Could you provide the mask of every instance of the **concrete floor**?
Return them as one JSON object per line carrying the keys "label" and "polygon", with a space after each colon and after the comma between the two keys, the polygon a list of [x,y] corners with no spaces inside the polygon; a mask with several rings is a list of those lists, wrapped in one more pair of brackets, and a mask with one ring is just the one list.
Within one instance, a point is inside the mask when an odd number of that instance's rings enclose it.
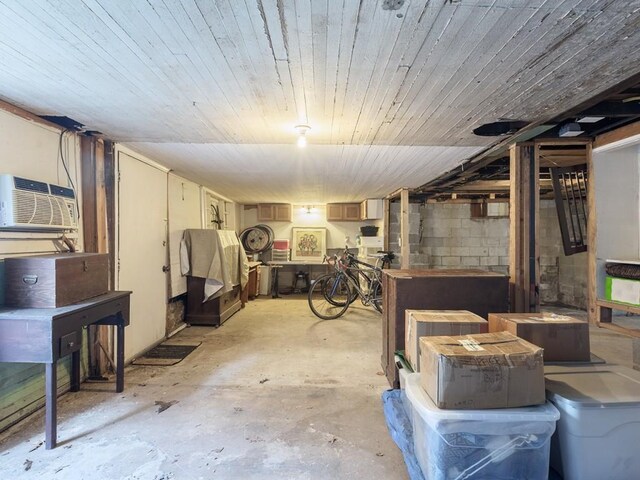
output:
{"label": "concrete floor", "polygon": [[[303,296],[253,300],[220,328],[188,327],[170,340],[176,343],[203,343],[182,362],[172,367],[128,366],[124,394],[114,394],[112,384],[83,383],[81,392],[66,394],[58,400],[59,447],[48,452],[43,448],[43,412],[37,413],[0,435],[0,478],[83,479],[260,479],[343,479],[351,478],[407,479],[403,458],[386,430],[380,396],[389,387],[380,369],[381,343],[381,318],[373,310],[356,304],[341,320],[322,321],[313,316]],[[176,402],[160,414],[157,402]]]}
{"label": "concrete floor", "polygon": [[[181,479],[336,479],[367,478],[400,480],[408,478],[401,455],[389,436],[382,413],[380,394],[389,386],[380,369],[381,317],[369,309],[356,304],[342,320],[322,321],[312,316],[303,296],[289,296],[278,300],[260,299],[250,303],[220,328],[198,327],[187,328],[171,339],[172,343],[203,343],[179,365],[168,367],[128,366],[124,394],[114,394],[112,384],[84,383],[80,392],[59,398],[59,448],[47,452],[43,445],[43,412],[39,412],[0,435],[0,479],[40,478],[45,479],[143,479],[158,480]],[[633,365],[631,339],[607,330],[591,328],[592,352],[611,363]],[[545,306],[548,311],[585,317],[582,311]],[[161,413],[156,402],[174,403]]]}

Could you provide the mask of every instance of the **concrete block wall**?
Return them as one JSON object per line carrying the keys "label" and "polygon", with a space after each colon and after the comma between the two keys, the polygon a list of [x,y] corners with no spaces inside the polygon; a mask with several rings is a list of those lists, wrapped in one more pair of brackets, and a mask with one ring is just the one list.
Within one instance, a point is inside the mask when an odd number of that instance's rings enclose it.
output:
{"label": "concrete block wall", "polygon": [[471,209],[470,204],[437,203],[439,204],[427,204],[422,211],[423,234],[422,245],[431,268],[479,268],[508,274],[509,254],[509,219],[505,217],[499,217],[471,218]]}
{"label": "concrete block wall", "polygon": [[[424,205],[410,204],[410,268],[479,268],[508,274],[509,262],[509,217],[471,218],[470,204],[437,203]],[[540,205],[540,223],[539,227],[541,281],[540,292],[542,303],[559,303],[578,308],[586,308],[587,282],[587,253],[568,256],[564,255],[554,200],[541,200]],[[400,263],[398,239],[400,232],[399,220],[400,206],[399,202],[390,205],[390,249],[398,254],[396,266]]]}
{"label": "concrete block wall", "polygon": [[[410,254],[409,264],[411,269],[421,269],[430,268],[427,256],[421,243],[421,232],[423,224],[421,217],[421,212],[425,206],[418,204],[409,204],[409,219],[410,227],[409,232]],[[395,253],[396,257],[393,263],[393,267],[399,267],[401,261],[399,241],[400,231],[400,202],[395,202],[390,204],[390,220],[389,227],[390,231],[389,242],[389,249]]]}
{"label": "concrete block wall", "polygon": [[540,205],[540,250],[541,272],[541,302],[558,302],[569,306],[586,309],[587,305],[587,287],[588,269],[586,252],[567,256],[564,253],[555,204],[554,200],[541,200]]}
{"label": "concrete block wall", "polygon": [[541,277],[540,298],[542,303],[557,303],[559,300],[558,296],[559,288],[559,269],[560,256],[564,256],[561,238],[554,200],[541,200],[540,207],[539,241],[540,257],[540,273]]}

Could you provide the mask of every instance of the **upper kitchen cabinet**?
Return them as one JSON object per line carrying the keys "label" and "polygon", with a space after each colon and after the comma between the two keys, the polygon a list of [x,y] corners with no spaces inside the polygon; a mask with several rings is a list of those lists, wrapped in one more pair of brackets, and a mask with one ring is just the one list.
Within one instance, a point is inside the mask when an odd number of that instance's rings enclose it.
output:
{"label": "upper kitchen cabinet", "polygon": [[292,209],[290,204],[257,204],[258,211],[257,216],[257,221],[272,221],[291,222],[291,213]]}
{"label": "upper kitchen cabinet", "polygon": [[332,203],[327,205],[326,211],[327,213],[327,221],[360,221],[360,203]]}
{"label": "upper kitchen cabinet", "polygon": [[383,199],[368,199],[363,201],[360,207],[361,220],[375,220],[383,218]]}

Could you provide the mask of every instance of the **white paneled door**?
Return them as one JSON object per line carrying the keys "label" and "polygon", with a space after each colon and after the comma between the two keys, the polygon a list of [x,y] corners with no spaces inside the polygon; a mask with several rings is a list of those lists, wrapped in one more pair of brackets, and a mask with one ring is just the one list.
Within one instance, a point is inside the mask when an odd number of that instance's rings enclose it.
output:
{"label": "white paneled door", "polygon": [[120,151],[118,155],[119,180],[118,187],[118,221],[117,256],[119,264],[117,268],[118,290],[132,290],[130,320],[130,326],[126,328],[125,345],[125,356],[127,361],[160,340],[165,336],[167,296],[167,280],[163,268],[167,260],[166,246],[167,236],[167,172],[148,164]]}

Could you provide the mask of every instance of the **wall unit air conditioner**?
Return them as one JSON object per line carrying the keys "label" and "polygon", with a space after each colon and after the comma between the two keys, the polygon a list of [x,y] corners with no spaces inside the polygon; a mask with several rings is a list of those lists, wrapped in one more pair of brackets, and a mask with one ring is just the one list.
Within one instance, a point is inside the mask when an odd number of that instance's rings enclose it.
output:
{"label": "wall unit air conditioner", "polygon": [[43,230],[54,231],[77,230],[78,224],[76,212],[75,193],[72,189],[39,181],[31,180],[2,173],[0,177],[0,229],[23,230]]}

